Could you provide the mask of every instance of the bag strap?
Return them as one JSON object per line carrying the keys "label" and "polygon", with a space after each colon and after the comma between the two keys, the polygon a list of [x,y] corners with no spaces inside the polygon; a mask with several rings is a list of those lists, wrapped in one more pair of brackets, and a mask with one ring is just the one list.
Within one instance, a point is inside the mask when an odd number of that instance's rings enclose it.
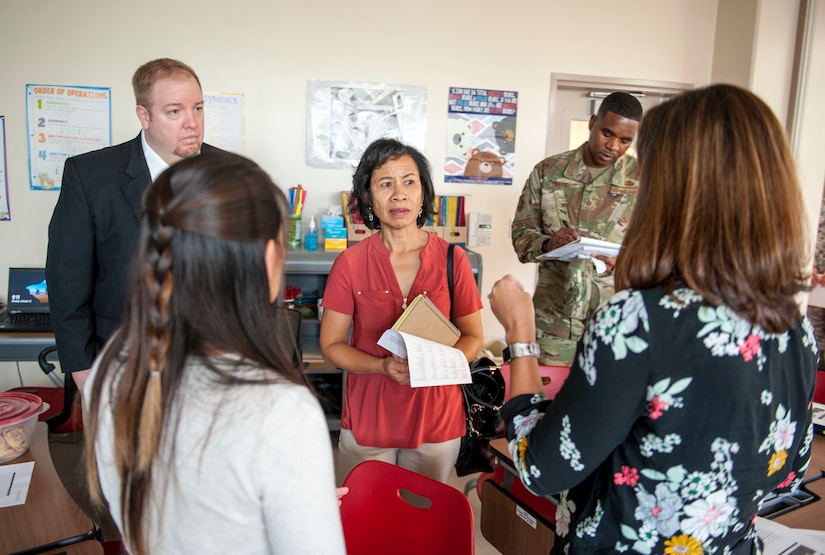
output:
{"label": "bag strap", "polygon": [[454,318],[454,311],[453,304],[454,296],[453,265],[453,253],[455,245],[456,244],[452,243],[448,245],[447,256],[447,278],[450,302],[450,321],[453,322]]}

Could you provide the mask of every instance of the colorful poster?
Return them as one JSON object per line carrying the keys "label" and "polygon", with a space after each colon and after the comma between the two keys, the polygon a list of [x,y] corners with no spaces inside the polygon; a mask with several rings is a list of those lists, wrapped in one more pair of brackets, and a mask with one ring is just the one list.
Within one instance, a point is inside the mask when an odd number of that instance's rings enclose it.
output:
{"label": "colorful poster", "polygon": [[27,84],[26,89],[28,145],[30,180],[30,189],[35,190],[59,190],[61,185],[64,162],[69,157],[112,145],[111,116],[111,89],[98,87],[73,87]]}
{"label": "colorful poster", "polygon": [[10,210],[8,200],[7,162],[7,158],[5,140],[5,116],[0,115],[0,155],[3,157],[0,161],[0,221],[6,221],[10,220]]}
{"label": "colorful poster", "polygon": [[427,100],[426,87],[375,83],[361,83],[345,81],[327,81],[309,80],[307,88],[307,113],[306,164],[313,167],[355,169],[367,145],[380,138],[393,138],[424,151],[426,131],[426,116]]}
{"label": "colorful poster", "polygon": [[445,179],[446,183],[463,183],[512,185],[513,168],[515,159],[515,146],[518,93],[512,91],[451,87],[449,92],[448,107]]}
{"label": "colorful poster", "polygon": [[244,155],[244,141],[245,137],[244,118],[244,95],[236,93],[204,93],[204,142],[209,144],[240,155]]}

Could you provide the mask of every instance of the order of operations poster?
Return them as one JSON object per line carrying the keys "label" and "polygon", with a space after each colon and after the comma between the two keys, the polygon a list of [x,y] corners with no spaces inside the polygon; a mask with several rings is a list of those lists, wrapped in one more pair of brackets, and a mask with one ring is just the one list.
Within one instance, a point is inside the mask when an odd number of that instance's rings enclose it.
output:
{"label": "order of operations poster", "polygon": [[64,162],[69,157],[112,145],[111,118],[111,89],[99,87],[67,86],[28,84],[26,90],[30,188],[34,190],[59,190],[61,185]]}
{"label": "order of operations poster", "polygon": [[518,92],[460,87],[450,87],[448,103],[447,136],[445,171],[445,182],[450,183],[466,183],[512,185],[513,168],[515,160],[515,145]]}

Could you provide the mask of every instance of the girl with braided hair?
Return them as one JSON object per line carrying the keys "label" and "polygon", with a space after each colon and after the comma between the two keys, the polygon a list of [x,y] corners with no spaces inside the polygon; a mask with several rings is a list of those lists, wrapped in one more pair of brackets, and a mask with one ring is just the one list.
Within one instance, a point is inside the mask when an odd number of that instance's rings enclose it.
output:
{"label": "girl with braided hair", "polygon": [[87,461],[92,499],[99,503],[107,502],[131,555],[186,553],[345,553],[334,484],[332,449],[324,414],[300,370],[295,369],[279,345],[277,329],[284,324],[273,305],[280,289],[284,257],[285,196],[262,169],[246,158],[226,153],[209,153],[181,161],[165,171],[147,190],[124,321],[95,364],[84,391],[88,444]]}

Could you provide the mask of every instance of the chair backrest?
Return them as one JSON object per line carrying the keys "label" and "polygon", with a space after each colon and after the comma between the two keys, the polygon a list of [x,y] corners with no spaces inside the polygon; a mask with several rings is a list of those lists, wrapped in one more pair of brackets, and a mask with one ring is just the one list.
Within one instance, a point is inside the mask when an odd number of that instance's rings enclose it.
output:
{"label": "chair backrest", "polygon": [[815,391],[813,400],[818,403],[825,404],[825,370],[819,369],[816,372]]}
{"label": "chair backrest", "polygon": [[[552,366],[543,366],[539,365],[539,372],[544,385],[545,393],[548,399],[553,399],[560,389],[568,376],[570,371],[570,367]],[[510,369],[509,365],[503,364],[501,370],[506,385],[505,390],[506,398],[509,399],[510,395]]]}
{"label": "chair backrest", "polygon": [[474,551],[474,519],[469,501],[458,489],[430,478],[382,461],[365,461],[354,468],[343,484],[351,489],[342,499],[341,515],[348,555],[418,555],[423,554],[472,555]]}
{"label": "chair backrest", "polygon": [[83,430],[83,423],[81,405],[76,400],[78,393],[77,387],[71,374],[65,374],[62,380],[58,378],[55,364],[49,361],[48,357],[57,351],[57,346],[51,346],[44,349],[39,353],[38,360],[41,371],[60,387],[30,386],[24,386],[11,389],[9,391],[20,391],[37,395],[48,405],[48,409],[39,415],[39,421],[46,421],[50,433],[68,433]]}

